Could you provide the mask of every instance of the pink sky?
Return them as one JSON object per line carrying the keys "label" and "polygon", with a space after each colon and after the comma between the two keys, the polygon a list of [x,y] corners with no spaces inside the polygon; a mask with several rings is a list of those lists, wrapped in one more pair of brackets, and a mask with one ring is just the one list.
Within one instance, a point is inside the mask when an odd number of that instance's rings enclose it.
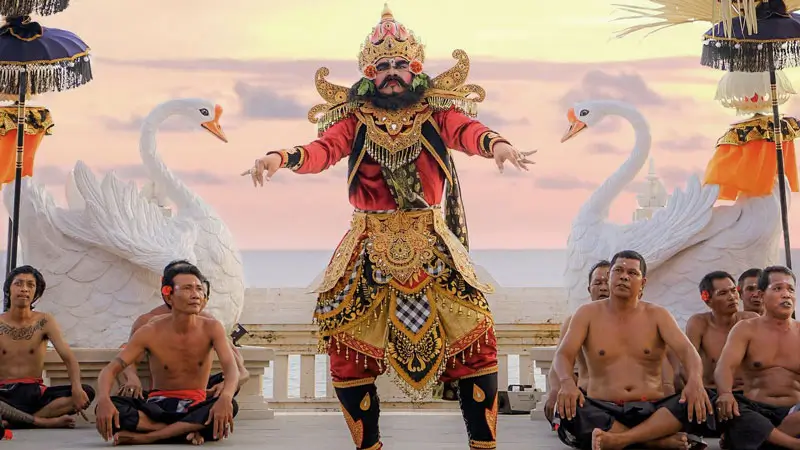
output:
{"label": "pink sky", "polygon": [[[37,153],[36,175],[59,200],[63,200],[64,174],[81,158],[100,175],[114,168],[122,178],[140,180],[137,121],[158,103],[177,97],[205,97],[226,108],[221,121],[231,142],[224,145],[201,131],[175,125],[159,133],[159,151],[169,166],[227,221],[241,249],[329,249],[336,245],[348,225],[351,209],[346,196],[345,161],[320,176],[280,173],[264,189],[254,189],[248,180],[237,175],[268,150],[307,143],[315,138],[316,128],[306,120],[306,111],[320,100],[313,87],[314,70],[322,64],[331,68],[333,81],[348,85],[357,79],[355,60],[326,60],[311,56],[291,61],[232,49],[235,57],[225,60],[224,47],[211,45],[203,52],[205,35],[234,36],[235,24],[217,27],[218,17],[267,17],[252,1],[234,1],[221,12],[198,8],[198,16],[179,18],[180,8],[208,2],[175,1],[171,26],[163,16],[151,19],[147,7],[155,2],[143,0],[141,13],[129,5],[116,10],[95,0],[85,0],[61,15],[41,21],[77,32],[93,47],[95,81],[77,90],[44,96],[38,101],[51,109],[56,125],[53,136],[47,137]],[[690,172],[702,172],[716,140],[736,117],[712,101],[717,81],[724,73],[699,66],[699,46],[697,56],[676,56],[627,62],[526,59],[511,60],[474,54],[470,82],[483,86],[489,92],[479,118],[502,133],[521,150],[539,149],[532,172],[519,174],[509,167],[501,176],[491,160],[456,155],[473,248],[563,248],[573,216],[595,188],[623,162],[634,142],[628,125],[615,118],[567,143],[558,143],[567,126],[566,109],[572,100],[616,97],[636,105],[650,121],[657,169],[669,191],[684,184]],[[635,207],[634,187],[618,198],[611,211],[611,221],[628,222]],[[450,61],[437,58],[425,65],[432,75],[450,66]],[[301,32],[309,39],[323,39],[311,27]],[[790,115],[797,108],[794,100],[782,108]],[[95,11],[106,20],[88,20],[88,12]],[[800,210],[791,211],[790,224],[800,219]],[[241,45],[265,45],[246,39]],[[242,33],[252,36],[249,21]],[[342,43],[356,49],[359,41]],[[169,45],[175,44],[173,56],[169,57]]]}

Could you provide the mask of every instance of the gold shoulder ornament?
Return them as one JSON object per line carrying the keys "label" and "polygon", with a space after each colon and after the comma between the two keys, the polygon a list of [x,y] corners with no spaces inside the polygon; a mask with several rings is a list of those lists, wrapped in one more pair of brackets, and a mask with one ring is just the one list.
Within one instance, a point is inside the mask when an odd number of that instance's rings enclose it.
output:
{"label": "gold shoulder ornament", "polygon": [[485,100],[486,92],[482,87],[474,84],[465,84],[470,68],[470,62],[468,56],[464,50],[458,49],[453,51],[452,57],[457,60],[456,65],[432,79],[430,88],[426,92],[426,100],[434,110],[446,110],[452,107],[471,117],[477,117],[477,104]]}
{"label": "gold shoulder ornament", "polygon": [[[455,65],[431,80],[431,85],[426,92],[425,100],[435,110],[442,111],[453,107],[471,117],[477,117],[477,104],[485,100],[486,92],[482,87],[474,84],[465,84],[470,68],[470,61],[465,51],[458,49],[452,52],[452,57],[458,61]],[[308,111],[308,120],[317,125],[319,136],[332,126],[355,112],[360,107],[357,103],[348,101],[348,95],[350,88],[331,83],[325,78],[331,73],[327,67],[321,67],[315,73],[315,86],[324,103],[317,104]]]}

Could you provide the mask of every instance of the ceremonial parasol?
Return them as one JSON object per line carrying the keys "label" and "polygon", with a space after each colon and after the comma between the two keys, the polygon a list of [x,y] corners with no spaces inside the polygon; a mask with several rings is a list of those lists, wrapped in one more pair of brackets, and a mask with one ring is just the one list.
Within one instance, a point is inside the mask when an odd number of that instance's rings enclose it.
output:
{"label": "ceremonial parasol", "polygon": [[19,217],[21,182],[23,171],[23,160],[25,115],[25,101],[28,96],[71,89],[81,86],[91,81],[92,75],[89,54],[90,49],[79,37],[69,31],[43,27],[28,16],[6,17],[5,23],[0,29],[0,95],[12,95],[17,97],[17,139],[14,202],[8,253],[7,272],[16,267],[19,226]]}
{"label": "ceremonial parasol", "polygon": [[779,95],[777,91],[776,70],[800,66],[800,16],[791,12],[800,9],[800,0],[650,0],[660,7],[648,7],[625,5],[617,5],[636,16],[626,18],[652,18],[658,22],[630,27],[617,36],[621,37],[637,30],[654,27],[663,28],[674,25],[702,21],[711,23],[712,27],[703,36],[702,65],[732,72],[767,72],[769,76],[774,132],[773,138],[777,155],[777,173],[780,192],[780,202],[785,251],[786,265],[791,268],[791,249],[789,235],[781,123],[779,111]]}
{"label": "ceremonial parasol", "polygon": [[774,140],[777,156],[777,173],[780,192],[781,215],[784,240],[786,265],[791,268],[791,251],[788,220],[782,131],[779,109],[779,96],[777,90],[776,70],[800,66],[800,16],[790,13],[784,0],[727,0],[721,2],[721,14],[723,19],[704,34],[701,64],[708,67],[737,72],[769,72],[769,78],[774,130]]}
{"label": "ceremonial parasol", "polygon": [[43,16],[52,15],[60,12],[64,10],[69,6],[70,0],[0,0],[0,15],[9,17],[18,16],[26,16],[34,13]]}

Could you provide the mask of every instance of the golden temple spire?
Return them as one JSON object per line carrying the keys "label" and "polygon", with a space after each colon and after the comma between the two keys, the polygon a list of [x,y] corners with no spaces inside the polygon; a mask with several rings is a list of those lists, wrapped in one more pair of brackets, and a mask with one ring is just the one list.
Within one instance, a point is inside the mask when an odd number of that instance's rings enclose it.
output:
{"label": "golden temple spire", "polygon": [[392,12],[389,7],[388,2],[384,4],[384,8],[382,12],[381,21],[387,21],[394,20],[394,18]]}

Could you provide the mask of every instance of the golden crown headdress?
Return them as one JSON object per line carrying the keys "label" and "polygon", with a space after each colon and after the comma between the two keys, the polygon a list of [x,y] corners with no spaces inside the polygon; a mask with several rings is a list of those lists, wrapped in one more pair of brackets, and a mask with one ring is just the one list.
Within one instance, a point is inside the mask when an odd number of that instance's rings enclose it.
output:
{"label": "golden crown headdress", "polygon": [[418,40],[416,36],[403,25],[395,20],[393,15],[387,4],[385,4],[380,21],[367,37],[361,47],[359,58],[359,70],[366,75],[365,69],[375,64],[378,60],[388,57],[402,57],[411,62],[418,61],[421,65],[424,61],[424,47]]}

